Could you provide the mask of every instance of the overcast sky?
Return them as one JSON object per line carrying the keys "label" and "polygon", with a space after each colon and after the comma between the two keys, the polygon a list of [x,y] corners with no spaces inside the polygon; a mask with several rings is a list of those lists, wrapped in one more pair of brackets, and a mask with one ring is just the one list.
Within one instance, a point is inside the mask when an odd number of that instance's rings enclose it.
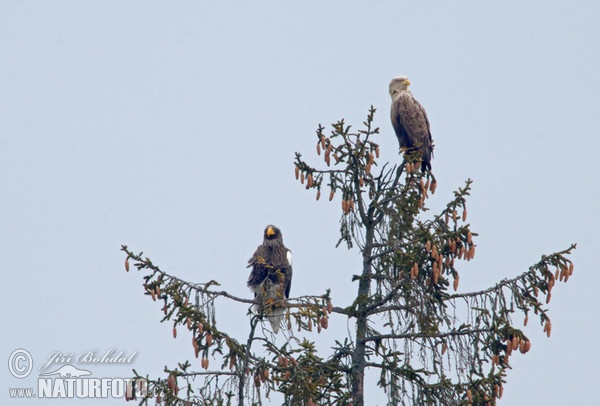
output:
{"label": "overcast sky", "polygon": [[[297,150],[314,163],[315,128],[343,118],[356,127],[365,119],[370,104],[376,107],[383,160],[397,160],[397,143],[389,119],[388,80],[400,74],[410,77],[413,93],[428,111],[436,147],[433,168],[439,187],[428,205],[439,210],[468,177],[474,180],[472,197],[468,200],[469,220],[477,236],[477,258],[462,269],[460,291],[480,289],[523,272],[543,255],[576,244],[574,277],[554,289],[551,303],[552,337],[548,340],[535,322],[524,330],[534,343],[529,354],[513,357],[502,404],[575,404],[597,399],[598,321],[597,262],[600,192],[598,168],[600,115],[600,3],[591,1],[427,3],[383,2],[287,2],[115,1],[0,1],[0,259],[2,294],[1,404],[9,404],[8,387],[36,387],[39,369],[53,352],[78,355],[89,351],[137,353],[131,365],[88,365],[94,376],[130,376],[131,367],[154,376],[194,355],[187,333],[173,340],[170,324],[160,324],[160,307],[143,295],[141,274],[125,273],[120,244],[143,252],[166,271],[196,283],[217,278],[230,293],[248,296],[246,262],[262,239],[263,228],[270,223],[278,225],[294,255],[293,295],[318,294],[332,287],[335,305],[348,305],[357,287],[349,279],[361,269],[358,252],[334,247],[338,237],[339,203],[318,202],[293,179],[293,154]],[[33,374],[16,380],[5,367],[10,354],[18,348],[29,350],[34,360]],[[223,305],[218,326],[242,333],[247,329],[246,307]],[[367,388],[367,403],[384,405],[384,398],[373,384]],[[14,404],[73,404],[81,402],[19,401]]]}

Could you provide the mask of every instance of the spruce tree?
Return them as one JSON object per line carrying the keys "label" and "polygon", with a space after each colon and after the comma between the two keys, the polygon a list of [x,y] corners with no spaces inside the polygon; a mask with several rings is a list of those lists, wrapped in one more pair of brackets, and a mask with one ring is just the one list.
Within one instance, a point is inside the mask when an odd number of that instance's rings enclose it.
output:
{"label": "spruce tree", "polygon": [[[226,405],[264,404],[278,398],[285,405],[346,405],[361,406],[365,404],[365,374],[375,374],[379,388],[393,405],[432,404],[494,404],[502,395],[511,358],[528,352],[532,344],[522,326],[527,326],[530,317],[550,337],[552,326],[547,307],[554,284],[568,281],[573,272],[573,264],[567,257],[576,246],[547,255],[519,275],[507,277],[487,289],[474,292],[460,292],[460,261],[470,261],[476,254],[476,236],[467,220],[467,199],[473,183],[469,180],[456,190],[453,197],[439,213],[431,213],[427,205],[428,198],[435,193],[437,182],[432,172],[421,172],[419,151],[407,151],[398,157],[398,162],[380,162],[379,129],[374,127],[375,108],[371,108],[361,129],[355,131],[341,119],[328,132],[320,125],[316,132],[316,152],[324,162],[319,166],[310,164],[297,152],[294,161],[295,177],[319,200],[323,192],[333,204],[341,204],[340,238],[337,244],[361,251],[361,260],[353,270],[336,270],[341,280],[356,284],[356,295],[343,303],[332,303],[329,290],[287,300],[286,325],[280,334],[288,334],[289,340],[279,347],[261,322],[262,316],[252,310],[254,302],[250,297],[236,297],[220,289],[218,281],[196,282],[186,281],[162,270],[149,259],[123,246],[127,271],[131,262],[143,275],[145,294],[162,304],[163,321],[173,324],[173,335],[189,341],[198,362],[187,360],[165,369],[165,375],[132,382],[128,396],[144,403],[157,401],[167,404]],[[242,323],[246,319],[251,325],[248,336],[239,337],[217,328],[217,298],[239,302],[248,306],[248,313],[237,315]],[[315,345],[319,332],[327,328],[331,317],[347,318],[351,330],[339,332],[335,345],[328,354],[319,353]]]}

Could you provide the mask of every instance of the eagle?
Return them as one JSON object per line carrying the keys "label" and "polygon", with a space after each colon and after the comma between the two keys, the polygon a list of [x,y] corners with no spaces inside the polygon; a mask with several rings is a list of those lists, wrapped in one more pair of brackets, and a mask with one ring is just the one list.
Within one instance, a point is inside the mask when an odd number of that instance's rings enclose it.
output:
{"label": "eagle", "polygon": [[270,322],[274,332],[277,333],[285,312],[285,307],[281,305],[289,296],[292,278],[292,257],[291,252],[283,243],[282,234],[279,228],[273,225],[269,225],[264,229],[263,243],[258,246],[253,256],[249,259],[247,267],[252,268],[247,284],[254,294],[255,300],[259,303],[255,307],[256,312],[265,316]]}
{"label": "eagle", "polygon": [[392,79],[389,85],[389,92],[392,99],[391,110],[391,118],[392,124],[400,145],[401,150],[406,151],[412,151],[417,150],[421,152],[422,159],[421,166],[421,172],[431,171],[431,160],[433,156],[433,142],[430,130],[430,126],[426,112],[422,106],[414,97],[409,89],[410,81],[405,76],[399,76]]}

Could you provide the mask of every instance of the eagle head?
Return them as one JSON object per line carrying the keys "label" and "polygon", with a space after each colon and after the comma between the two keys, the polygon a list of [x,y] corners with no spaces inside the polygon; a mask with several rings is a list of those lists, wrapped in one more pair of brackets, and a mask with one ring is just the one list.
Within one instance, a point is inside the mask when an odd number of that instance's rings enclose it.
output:
{"label": "eagle head", "polygon": [[279,239],[283,238],[282,237],[281,232],[279,228],[273,225],[268,225],[265,229],[264,233],[264,237],[265,241]]}
{"label": "eagle head", "polygon": [[391,97],[393,98],[397,95],[403,92],[408,91],[409,85],[410,87],[410,82],[408,78],[404,76],[399,76],[392,79],[389,85],[389,92]]}

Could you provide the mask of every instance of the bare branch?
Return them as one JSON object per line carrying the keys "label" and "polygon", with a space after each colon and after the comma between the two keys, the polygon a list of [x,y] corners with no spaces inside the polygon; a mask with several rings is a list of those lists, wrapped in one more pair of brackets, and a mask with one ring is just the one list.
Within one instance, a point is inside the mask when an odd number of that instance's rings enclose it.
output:
{"label": "bare branch", "polygon": [[475,334],[489,333],[495,331],[490,328],[482,328],[480,329],[465,329],[453,331],[442,333],[418,333],[396,334],[389,334],[375,335],[366,337],[361,341],[365,342],[381,340],[388,339],[408,339],[431,338],[437,338],[441,339],[449,337],[458,336],[469,336]]}

